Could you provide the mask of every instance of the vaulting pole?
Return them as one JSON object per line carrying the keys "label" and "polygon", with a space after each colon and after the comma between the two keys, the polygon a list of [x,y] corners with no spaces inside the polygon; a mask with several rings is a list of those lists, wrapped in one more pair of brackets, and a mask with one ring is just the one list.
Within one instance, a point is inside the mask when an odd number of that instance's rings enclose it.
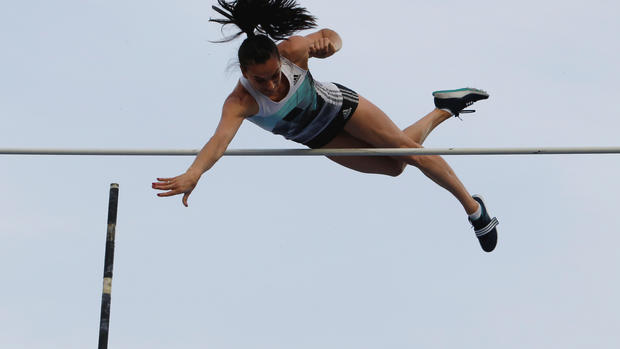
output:
{"label": "vaulting pole", "polygon": [[115,233],[117,217],[117,213],[119,189],[119,185],[113,182],[110,186],[108,213],[107,234],[105,252],[102,299],[101,308],[99,339],[98,349],[107,349],[108,343],[109,326],[110,320],[111,289],[112,283],[115,240]]}

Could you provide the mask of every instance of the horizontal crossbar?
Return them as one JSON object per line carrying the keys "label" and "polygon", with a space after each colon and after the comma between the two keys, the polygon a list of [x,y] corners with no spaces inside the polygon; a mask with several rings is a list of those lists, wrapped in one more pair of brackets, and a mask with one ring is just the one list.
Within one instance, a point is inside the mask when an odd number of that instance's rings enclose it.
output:
{"label": "horizontal crossbar", "polygon": [[[524,148],[366,148],[344,149],[231,149],[226,151],[224,155],[229,156],[394,156],[417,155],[534,155],[557,154],[620,154],[620,147],[526,147]],[[195,156],[199,150],[134,149],[71,149],[49,148],[0,148],[0,155],[49,155],[66,156],[70,155],[91,156]]]}

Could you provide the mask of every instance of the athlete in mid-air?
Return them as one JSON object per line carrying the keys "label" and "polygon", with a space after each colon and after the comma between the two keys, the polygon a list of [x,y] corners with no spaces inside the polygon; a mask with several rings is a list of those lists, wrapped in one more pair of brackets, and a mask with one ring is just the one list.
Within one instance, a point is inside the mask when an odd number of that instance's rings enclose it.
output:
{"label": "athlete in mid-air", "polygon": [[[214,134],[198,154],[194,162],[185,173],[173,178],[158,178],[153,188],[164,192],[157,195],[163,197],[183,194],[182,202],[186,207],[188,198],[204,172],[210,169],[222,156],[244,120],[248,120],[269,131],[312,148],[420,148],[431,131],[442,122],[463,112],[466,107],[489,96],[486,92],[473,88],[439,91],[433,93],[436,108],[418,121],[403,130],[399,129],[382,110],[352,90],[339,84],[315,81],[309,70],[309,58],[328,58],[341,49],[343,40],[334,30],[323,29],[306,36],[292,36],[295,32],[315,27],[315,18],[293,0],[240,0],[232,1],[218,0],[220,7],[212,7],[225,18],[211,20],[224,25],[233,23],[241,30],[227,42],[242,34],[248,35],[239,48],[238,56],[242,77],[224,103],[220,122]],[[448,164],[439,156],[410,155],[393,157],[357,157],[353,156],[329,157],[333,161],[359,172],[399,176],[407,165],[415,166],[436,183],[449,191],[462,205],[484,251],[491,252],[497,244],[497,218],[491,218],[481,196],[471,196]],[[277,45],[273,40],[281,41]]]}

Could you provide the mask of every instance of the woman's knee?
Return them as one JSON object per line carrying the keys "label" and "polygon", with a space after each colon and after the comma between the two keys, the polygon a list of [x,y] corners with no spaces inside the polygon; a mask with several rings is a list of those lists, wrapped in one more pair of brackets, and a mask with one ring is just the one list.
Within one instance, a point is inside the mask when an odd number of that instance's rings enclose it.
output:
{"label": "woman's knee", "polygon": [[380,164],[372,168],[362,172],[372,173],[385,175],[393,177],[396,177],[402,174],[407,166],[407,163],[396,159],[384,158],[386,159],[376,159],[380,160]]}
{"label": "woman's knee", "polygon": [[[423,167],[426,160],[428,160],[426,156],[422,155],[408,155],[399,158],[406,164],[411,165],[417,167]],[[417,143],[410,139],[408,139],[400,144],[399,148],[405,148],[412,149],[416,148],[421,149],[424,147],[418,143]]]}
{"label": "woman's knee", "polygon": [[387,175],[394,177],[396,177],[402,174],[404,171],[407,165],[407,163],[400,161],[395,161],[395,164]]}

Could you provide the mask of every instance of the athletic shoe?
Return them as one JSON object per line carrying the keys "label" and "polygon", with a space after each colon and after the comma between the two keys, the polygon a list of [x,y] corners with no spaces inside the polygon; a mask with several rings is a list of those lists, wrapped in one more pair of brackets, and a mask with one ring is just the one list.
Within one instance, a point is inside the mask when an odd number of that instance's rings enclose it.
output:
{"label": "athletic shoe", "polygon": [[497,229],[496,227],[499,223],[496,217],[490,218],[490,217],[483,199],[480,195],[474,195],[473,198],[478,202],[482,209],[482,213],[479,219],[473,220],[469,219],[469,220],[473,227],[482,248],[485,252],[489,252],[493,251],[497,243]]}
{"label": "athletic shoe", "polygon": [[485,91],[473,88],[461,88],[463,89],[434,91],[433,93],[435,106],[439,109],[445,110],[450,112],[454,115],[458,117],[460,113],[472,113],[476,110],[463,110],[478,100],[489,99],[489,94]]}

